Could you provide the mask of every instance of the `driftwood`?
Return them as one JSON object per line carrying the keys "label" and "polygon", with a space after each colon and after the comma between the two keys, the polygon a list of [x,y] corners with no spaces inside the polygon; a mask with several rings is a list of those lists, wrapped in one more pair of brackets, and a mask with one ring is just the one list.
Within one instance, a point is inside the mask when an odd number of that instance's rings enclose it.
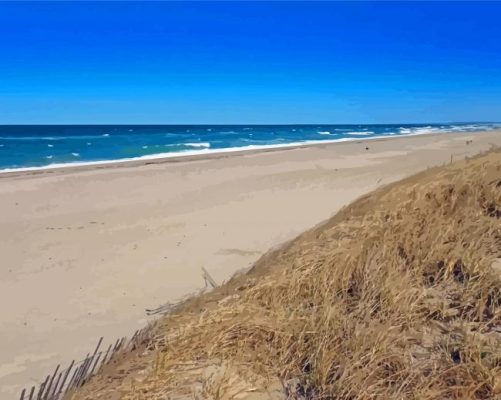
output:
{"label": "driftwood", "polygon": [[208,272],[204,267],[202,267],[203,277],[207,287],[207,283],[211,285],[213,289],[217,288],[218,286],[216,282],[211,276]]}
{"label": "driftwood", "polygon": [[219,286],[216,282],[204,267],[202,267],[202,277],[205,283],[205,287],[198,292],[193,293],[187,295],[176,301],[172,302],[166,303],[155,308],[145,309],[145,311],[148,316],[160,314],[169,314],[177,307],[185,301],[200,294],[205,292],[210,285],[214,289]]}

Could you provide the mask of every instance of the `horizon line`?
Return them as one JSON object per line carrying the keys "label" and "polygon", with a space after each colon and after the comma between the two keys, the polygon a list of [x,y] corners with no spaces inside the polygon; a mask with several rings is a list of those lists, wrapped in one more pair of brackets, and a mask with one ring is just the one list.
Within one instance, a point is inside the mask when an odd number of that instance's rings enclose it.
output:
{"label": "horizon line", "polygon": [[394,125],[418,125],[431,124],[435,125],[440,124],[470,124],[474,123],[491,124],[496,124],[501,123],[501,121],[494,121],[472,120],[470,121],[437,121],[415,122],[364,123],[327,123],[323,122],[311,123],[74,123],[76,122],[68,123],[0,123],[0,126],[133,126],[131,125],[140,126],[303,126],[326,125],[369,125],[373,126]]}

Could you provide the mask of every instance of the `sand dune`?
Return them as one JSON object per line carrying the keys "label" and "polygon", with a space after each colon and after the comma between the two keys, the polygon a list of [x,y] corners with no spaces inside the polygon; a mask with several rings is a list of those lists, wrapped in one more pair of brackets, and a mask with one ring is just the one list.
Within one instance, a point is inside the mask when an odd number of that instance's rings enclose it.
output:
{"label": "sand dune", "polygon": [[247,274],[238,276],[215,290],[185,302],[150,329],[150,336],[137,350],[125,352],[72,396],[72,400],[109,399],[243,399],[247,400],[368,399],[497,399],[501,394],[501,275],[498,267],[501,254],[501,153],[499,149],[480,157],[429,170],[364,195],[330,219],[262,257]]}
{"label": "sand dune", "polygon": [[501,143],[501,132],[433,135],[323,145],[301,148],[152,163],[61,170],[0,176],[0,251],[2,255],[0,270],[0,340],[3,345],[0,354],[0,398],[9,398],[23,387],[39,381],[57,364],[81,358],[92,348],[100,335],[110,342],[143,326],[148,321],[144,310],[179,298],[202,287],[201,266],[205,267],[218,283],[226,280],[238,270],[251,266],[265,251],[329,217],[340,208],[364,193],[424,169],[476,154]]}

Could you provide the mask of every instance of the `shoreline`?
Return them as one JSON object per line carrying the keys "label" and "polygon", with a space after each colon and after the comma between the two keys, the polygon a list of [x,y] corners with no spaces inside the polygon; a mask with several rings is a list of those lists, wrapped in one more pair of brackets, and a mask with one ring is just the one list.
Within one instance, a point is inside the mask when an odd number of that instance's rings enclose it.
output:
{"label": "shoreline", "polygon": [[46,173],[73,171],[84,171],[96,169],[100,169],[138,166],[143,165],[158,164],[214,159],[225,157],[232,157],[240,155],[249,155],[277,151],[330,145],[369,141],[381,141],[395,139],[402,139],[411,137],[422,136],[430,137],[448,135],[474,135],[497,132],[501,132],[501,129],[490,129],[492,130],[453,132],[432,132],[386,135],[367,137],[342,138],[338,139],[297,142],[280,144],[260,145],[253,145],[238,147],[215,149],[208,149],[168,153],[159,153],[137,157],[111,160],[89,161],[58,164],[50,164],[45,166],[35,167],[30,167],[10,168],[0,169],[0,178],[24,175],[38,175]]}
{"label": "shoreline", "polygon": [[0,270],[0,341],[9,344],[0,355],[0,399],[13,397],[32,380],[42,380],[57,364],[66,365],[95,347],[96,339],[103,336],[105,343],[143,328],[150,318],[144,311],[179,299],[204,287],[201,266],[219,283],[254,264],[261,255],[327,219],[348,203],[379,187],[432,167],[474,156],[501,144],[501,130],[482,133],[434,134],[352,141],[291,148],[217,154],[100,166],[67,168],[1,175],[0,184],[0,252],[3,258]]}

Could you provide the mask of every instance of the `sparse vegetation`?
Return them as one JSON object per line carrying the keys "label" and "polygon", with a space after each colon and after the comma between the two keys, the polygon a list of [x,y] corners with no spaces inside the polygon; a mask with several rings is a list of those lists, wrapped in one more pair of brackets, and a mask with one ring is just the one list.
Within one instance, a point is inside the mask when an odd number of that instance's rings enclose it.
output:
{"label": "sparse vegetation", "polygon": [[212,292],[188,301],[153,327],[152,341],[128,361],[127,371],[118,366],[106,376],[98,376],[73,398],[105,398],[111,393],[123,399],[263,399],[267,398],[320,399],[493,399],[501,397],[501,274],[495,260],[501,257],[501,151],[494,151],[483,156],[427,171],[363,197],[323,224],[305,233],[290,243],[264,256],[249,273],[239,276]]}

